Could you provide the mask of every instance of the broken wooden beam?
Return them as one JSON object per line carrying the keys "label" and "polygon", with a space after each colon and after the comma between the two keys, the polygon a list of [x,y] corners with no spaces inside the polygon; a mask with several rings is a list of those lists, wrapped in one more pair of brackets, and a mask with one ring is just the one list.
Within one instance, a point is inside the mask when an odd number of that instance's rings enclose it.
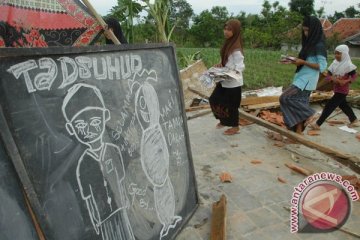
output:
{"label": "broken wooden beam", "polygon": [[313,172],[307,169],[301,167],[294,164],[285,163],[285,167],[286,166],[292,170],[299,173],[304,175],[305,176],[309,176],[313,174]]}
{"label": "broken wooden beam", "polygon": [[208,96],[201,92],[197,90],[190,87],[187,88],[187,89],[192,92],[198,95],[203,98],[208,99],[209,99],[209,96]]}
{"label": "broken wooden beam", "polygon": [[192,115],[193,116],[189,116],[188,115],[187,120],[190,120],[198,117],[203,116],[212,112],[213,111],[210,110],[202,112]]}
{"label": "broken wooden beam", "polygon": [[249,97],[243,98],[242,97],[240,106],[255,105],[259,104],[270,103],[279,102],[279,96],[265,96],[261,97]]}
{"label": "broken wooden beam", "polygon": [[269,102],[267,103],[255,104],[244,106],[245,108],[249,110],[264,109],[278,108],[280,105],[280,103],[278,102]]}
{"label": "broken wooden beam", "polygon": [[210,108],[210,105],[208,104],[205,104],[201,105],[187,108],[186,107],[185,111],[188,112],[196,111]]}
{"label": "broken wooden beam", "polygon": [[311,141],[298,134],[288,130],[287,129],[268,122],[243,111],[239,111],[240,117],[241,117],[254,122],[273,131],[277,132],[308,147],[315,149],[328,155],[334,157],[334,159],[343,164],[352,168],[355,172],[360,173],[360,159],[356,156],[351,155],[340,151],[332,147],[325,146],[320,144],[316,142]]}
{"label": "broken wooden beam", "polygon": [[227,203],[226,196],[223,194],[220,198],[220,200],[212,205],[212,210],[211,231],[211,240],[225,240],[226,238],[226,218],[227,212],[226,214]]}
{"label": "broken wooden beam", "polygon": [[[281,96],[263,96],[261,97],[250,97],[242,98],[241,103],[240,105],[243,107],[247,107],[248,109],[269,108],[274,108],[279,107],[280,103],[279,102],[279,97]],[[332,92],[315,92],[311,94],[310,98],[310,102],[315,102],[330,99],[332,96]]]}

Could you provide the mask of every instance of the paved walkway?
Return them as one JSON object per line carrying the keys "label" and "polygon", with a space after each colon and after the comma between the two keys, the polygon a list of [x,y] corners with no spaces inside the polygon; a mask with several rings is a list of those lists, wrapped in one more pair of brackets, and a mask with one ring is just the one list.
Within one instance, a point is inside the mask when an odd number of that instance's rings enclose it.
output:
{"label": "paved walkway", "polygon": [[[274,147],[274,141],[267,137],[266,128],[254,124],[242,127],[239,134],[232,136],[222,135],[223,129],[215,129],[216,121],[211,113],[188,121],[190,139],[200,201],[199,207],[187,226],[177,238],[177,240],[210,239],[210,231],[212,208],[212,204],[220,199],[221,194],[225,194],[227,198],[227,239],[271,240],[278,239],[301,239],[312,240],[359,239],[339,230],[331,233],[311,234],[290,234],[290,202],[294,187],[304,180],[304,176],[290,170],[283,164],[292,163],[310,169],[316,172],[331,172],[341,175],[352,175],[356,173],[329,157],[317,151],[298,144],[289,144],[282,147]],[[305,136],[313,141],[333,147],[356,156],[360,156],[360,143],[353,134],[342,131],[336,126],[330,126],[324,123],[320,136]],[[352,211],[344,227],[349,230],[360,235],[360,201],[352,203]],[[218,177],[223,171],[231,173],[233,179],[233,183],[222,183]],[[251,160],[261,160],[262,164],[252,164]],[[277,177],[283,177],[287,182],[282,184]],[[344,114],[339,114],[336,119],[346,118]],[[356,114],[360,117],[360,111],[356,110]]]}

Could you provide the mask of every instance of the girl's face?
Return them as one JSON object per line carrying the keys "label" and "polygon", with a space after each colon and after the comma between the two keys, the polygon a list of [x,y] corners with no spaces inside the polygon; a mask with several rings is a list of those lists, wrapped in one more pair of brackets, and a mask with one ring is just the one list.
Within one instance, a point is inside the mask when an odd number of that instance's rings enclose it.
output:
{"label": "girl's face", "polygon": [[231,38],[233,35],[233,33],[230,27],[225,25],[223,32],[224,30],[224,37],[227,39]]}
{"label": "girl's face", "polygon": [[338,51],[335,51],[334,55],[335,53],[335,59],[340,62],[341,61],[342,53]]}
{"label": "girl's face", "polygon": [[303,31],[305,36],[308,37],[309,33],[309,27],[307,27],[303,26]]}

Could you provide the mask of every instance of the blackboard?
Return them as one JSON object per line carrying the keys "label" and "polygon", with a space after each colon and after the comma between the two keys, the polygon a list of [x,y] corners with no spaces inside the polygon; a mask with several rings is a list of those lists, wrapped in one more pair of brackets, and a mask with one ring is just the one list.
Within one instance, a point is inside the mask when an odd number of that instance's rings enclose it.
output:
{"label": "blackboard", "polygon": [[168,44],[152,44],[154,45],[96,46],[81,48],[62,47],[37,49],[0,49],[0,103],[2,107],[0,126],[2,138],[8,142],[14,165],[24,186],[47,239],[71,240],[92,239],[174,239],[178,232],[183,228],[198,206],[198,199],[182,93],[175,57],[174,45]]}
{"label": "blackboard", "polygon": [[6,153],[4,146],[0,140],[0,240],[6,240],[21,239],[34,240],[38,239],[37,235],[27,209],[25,202],[22,188],[14,168],[10,159]]}

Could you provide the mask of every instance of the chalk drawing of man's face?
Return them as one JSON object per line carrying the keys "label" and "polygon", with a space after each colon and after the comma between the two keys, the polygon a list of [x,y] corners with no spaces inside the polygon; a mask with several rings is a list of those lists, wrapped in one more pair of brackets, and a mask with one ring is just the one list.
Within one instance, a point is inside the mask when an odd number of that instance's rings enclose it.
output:
{"label": "chalk drawing of man's face", "polygon": [[110,119],[110,115],[109,110],[102,108],[90,108],[81,111],[75,115],[71,121],[67,123],[66,127],[68,131],[71,135],[75,135],[79,142],[85,144],[95,142],[101,138],[105,130],[105,123]]}

